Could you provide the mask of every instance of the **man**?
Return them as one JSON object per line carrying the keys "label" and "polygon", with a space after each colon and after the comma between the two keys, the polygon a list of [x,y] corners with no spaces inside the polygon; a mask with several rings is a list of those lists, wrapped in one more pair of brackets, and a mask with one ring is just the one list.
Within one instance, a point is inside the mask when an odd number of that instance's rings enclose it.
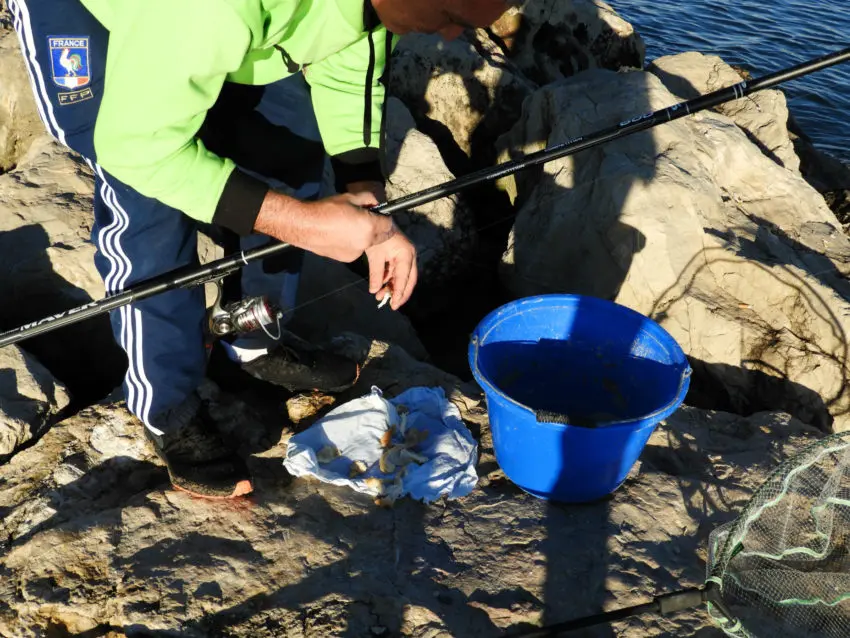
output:
{"label": "man", "polygon": [[[241,239],[265,235],[333,260],[352,262],[365,253],[369,263],[369,287],[378,299],[391,290],[391,308],[398,309],[409,299],[417,280],[415,248],[389,218],[368,211],[384,194],[379,157],[387,65],[393,47],[392,33],[423,32],[454,38],[466,27],[490,25],[508,7],[506,0],[29,0],[8,0],[42,121],[55,138],[84,157],[95,173],[95,222],[91,236],[97,247],[96,264],[109,294],[174,268],[197,262],[196,230],[206,227],[224,230]],[[168,468],[173,486],[209,498],[236,497],[252,490],[246,464],[224,443],[195,391],[206,373],[203,290],[169,291],[112,313],[113,332],[130,359],[124,385],[128,408],[145,424],[145,432]],[[351,386],[357,377],[356,364],[291,339],[282,341],[257,358],[240,362],[249,373],[292,390],[314,388],[335,391]],[[299,73],[306,79],[322,144],[317,144],[287,128],[274,126],[255,109],[266,88]],[[326,152],[333,167],[339,194],[312,201],[271,188],[269,178],[297,187],[316,178]],[[281,268],[297,273],[297,258]]]}

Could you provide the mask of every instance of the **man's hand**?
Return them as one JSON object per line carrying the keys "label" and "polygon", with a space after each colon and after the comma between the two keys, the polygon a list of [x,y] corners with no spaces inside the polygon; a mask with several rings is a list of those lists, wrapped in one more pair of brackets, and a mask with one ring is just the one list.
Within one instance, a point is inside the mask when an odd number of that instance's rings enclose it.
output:
{"label": "man's hand", "polygon": [[370,192],[344,193],[312,202],[306,202],[269,190],[254,226],[254,230],[321,256],[348,263],[353,262],[365,252],[369,261],[370,279],[370,292],[381,300],[386,292],[392,292],[391,308],[396,310],[408,300],[417,282],[416,248],[388,216],[364,210],[378,204],[377,198]]}

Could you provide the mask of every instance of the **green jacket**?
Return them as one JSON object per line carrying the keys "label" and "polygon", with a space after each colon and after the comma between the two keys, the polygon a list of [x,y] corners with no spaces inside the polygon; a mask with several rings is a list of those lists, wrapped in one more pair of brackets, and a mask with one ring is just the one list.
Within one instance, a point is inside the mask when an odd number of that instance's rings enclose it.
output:
{"label": "green jacket", "polygon": [[143,194],[159,200],[196,219],[209,222],[216,217],[233,217],[239,193],[250,190],[256,210],[243,212],[250,218],[241,222],[243,232],[250,230],[266,188],[234,167],[234,163],[211,152],[195,137],[225,80],[246,84],[267,84],[301,71],[311,88],[311,98],[326,152],[333,157],[366,158],[379,147],[384,87],[380,80],[392,41],[365,0],[82,0],[83,4],[111,32],[105,70],[105,88],[94,134],[97,162],[110,173]]}

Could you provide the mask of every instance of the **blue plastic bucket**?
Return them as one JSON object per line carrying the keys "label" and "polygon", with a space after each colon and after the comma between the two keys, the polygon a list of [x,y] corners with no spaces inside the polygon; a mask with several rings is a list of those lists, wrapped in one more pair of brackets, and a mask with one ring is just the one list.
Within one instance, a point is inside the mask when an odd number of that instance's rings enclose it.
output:
{"label": "blue plastic bucket", "polygon": [[683,350],[669,334],[654,321],[622,305],[591,297],[572,295],[543,295],[520,299],[494,310],[481,321],[471,337],[468,354],[473,375],[485,392],[497,462],[510,480],[536,497],[562,502],[589,502],[614,492],[625,480],[658,423],[679,408],[689,388],[691,370]]}

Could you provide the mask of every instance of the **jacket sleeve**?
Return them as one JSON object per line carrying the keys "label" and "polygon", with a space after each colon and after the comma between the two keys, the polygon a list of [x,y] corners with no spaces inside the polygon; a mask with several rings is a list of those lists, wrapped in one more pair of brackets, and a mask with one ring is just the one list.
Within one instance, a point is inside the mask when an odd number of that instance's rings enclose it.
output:
{"label": "jacket sleeve", "polygon": [[364,180],[383,181],[380,159],[381,141],[389,57],[396,40],[383,26],[378,26],[341,51],[305,69],[304,75],[311,88],[312,101],[322,139],[335,173],[337,190],[343,190],[347,183]]}
{"label": "jacket sleeve", "polygon": [[259,206],[267,189],[263,183],[237,170],[233,162],[209,151],[196,137],[208,110],[214,103],[228,73],[239,68],[251,41],[251,30],[230,6],[217,0],[146,0],[142,2],[122,3],[113,16],[105,74],[105,86],[94,134],[97,162],[108,172],[143,195],[157,199],[195,219],[207,222],[218,221],[244,234],[248,226],[253,227],[256,211],[251,218],[250,208]]}

